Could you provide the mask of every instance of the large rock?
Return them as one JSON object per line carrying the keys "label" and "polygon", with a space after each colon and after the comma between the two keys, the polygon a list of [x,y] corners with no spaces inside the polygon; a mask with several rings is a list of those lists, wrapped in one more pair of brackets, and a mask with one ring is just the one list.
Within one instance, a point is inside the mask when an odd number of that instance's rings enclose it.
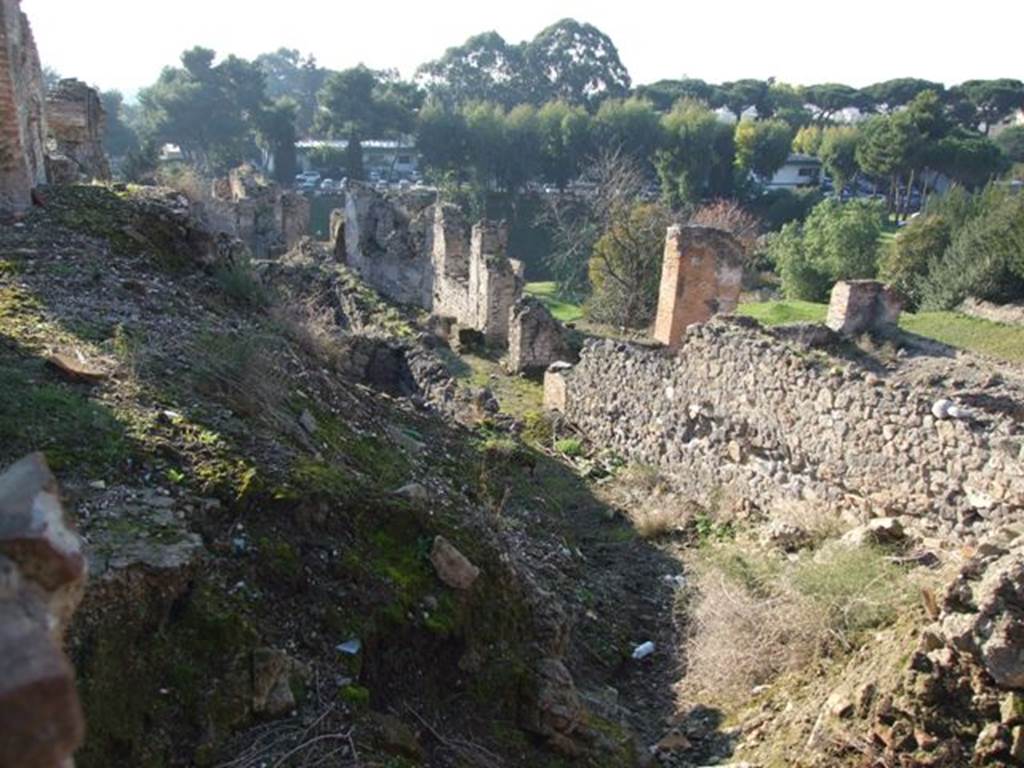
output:
{"label": "large rock", "polygon": [[855,335],[894,327],[898,321],[901,310],[899,299],[887,286],[875,280],[852,280],[837,282],[832,291],[826,323],[829,328],[844,335]]}
{"label": "large rock", "polygon": [[514,304],[510,312],[508,337],[509,349],[507,359],[507,367],[510,372],[516,373],[543,370],[556,361],[570,360],[573,356],[565,329],[539,300],[532,297],[523,297]]}
{"label": "large rock", "polygon": [[18,462],[0,476],[0,766],[23,768],[59,768],[82,742],[84,727],[73,671],[61,648],[63,632],[82,595],[86,571],[80,540],[66,522],[55,481],[41,454],[34,454]]}
{"label": "large rock", "polygon": [[467,590],[471,588],[480,574],[480,570],[446,539],[441,536],[436,536],[430,555],[430,559],[440,579],[450,587],[461,590]]}

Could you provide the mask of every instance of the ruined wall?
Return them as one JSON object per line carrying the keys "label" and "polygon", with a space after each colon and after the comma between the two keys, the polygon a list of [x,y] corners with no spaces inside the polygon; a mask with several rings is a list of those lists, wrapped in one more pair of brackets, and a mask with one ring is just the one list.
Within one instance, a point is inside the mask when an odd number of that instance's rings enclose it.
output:
{"label": "ruined wall", "polygon": [[[763,509],[782,499],[806,499],[821,503],[933,516],[953,525],[981,518],[998,520],[1024,507],[1024,427],[1013,410],[998,405],[1006,398],[982,394],[961,419],[941,403],[942,391],[897,380],[887,381],[852,362],[784,343],[749,320],[724,319],[689,328],[677,353],[610,341],[589,342],[574,368],[548,374],[550,397],[599,447],[610,448],[632,460],[667,467],[694,497],[707,501],[723,488]],[[985,401],[997,404],[986,411]]]}
{"label": "ruined wall", "polygon": [[20,10],[19,0],[0,0],[0,211],[22,211],[32,206],[31,189],[46,182],[45,159],[44,155],[46,128],[44,109],[44,88],[40,62],[28,19]]}
{"label": "ruined wall", "polygon": [[857,335],[868,332],[884,331],[897,325],[901,311],[901,303],[893,291],[879,281],[869,280],[838,281],[832,289],[826,324],[831,329],[845,335]]}
{"label": "ruined wall", "polygon": [[488,343],[507,345],[510,314],[513,305],[522,295],[524,285],[522,264],[507,257],[508,230],[505,225],[492,222],[481,222],[473,226],[470,249],[469,300],[474,316],[473,327],[483,333]]}
{"label": "ruined wall", "polygon": [[510,311],[523,292],[523,265],[507,256],[508,232],[504,223],[483,221],[469,229],[458,207],[422,197],[412,197],[395,202],[364,185],[353,185],[347,193],[344,224],[336,220],[331,228],[344,236],[335,238],[335,248],[344,240],[345,261],[368,283],[385,296],[395,301],[419,306],[437,315],[454,319],[459,325],[482,332],[489,343],[503,346],[508,343]]}
{"label": "ruined wall", "polygon": [[545,368],[553,361],[566,361],[574,357],[568,341],[566,331],[541,302],[533,297],[523,297],[515,303],[510,314],[508,352],[506,367],[512,373],[528,372]]}
{"label": "ruined wall", "polygon": [[688,325],[705,322],[715,314],[732,312],[738,304],[743,272],[743,247],[733,236],[723,231],[705,227],[685,227],[673,226],[668,229],[665,246],[654,335],[656,339],[670,348],[678,345]]}
{"label": "ruined wall", "polygon": [[430,260],[423,255],[429,251],[426,244],[432,230],[433,214],[421,208],[409,209],[395,205],[369,187],[362,185],[353,185],[346,195],[345,224],[345,241],[346,261],[363,279],[385,296],[395,301],[429,308],[431,304],[432,272]]}
{"label": "ruined wall", "polygon": [[52,183],[73,183],[80,180],[90,181],[94,179],[107,180],[111,177],[109,164],[102,144],[106,125],[106,117],[98,92],[84,83],[75,79],[64,79],[47,95],[46,104],[48,131],[48,151],[51,167],[50,179]]}
{"label": "ruined wall", "polygon": [[311,211],[310,201],[301,194],[282,190],[278,185],[268,180],[253,167],[246,165],[232,170],[227,178],[215,180],[210,195],[202,202],[203,220],[211,230],[236,237],[245,243],[255,258],[266,258],[288,250],[309,234]]}

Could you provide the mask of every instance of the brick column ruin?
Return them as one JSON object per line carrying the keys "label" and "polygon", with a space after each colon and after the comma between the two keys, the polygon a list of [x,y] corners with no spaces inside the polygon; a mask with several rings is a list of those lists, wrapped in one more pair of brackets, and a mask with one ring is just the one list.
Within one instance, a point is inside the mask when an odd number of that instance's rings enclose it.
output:
{"label": "brick column ruin", "polygon": [[0,211],[19,212],[28,209],[32,203],[31,193],[33,188],[46,182],[46,175],[44,154],[46,127],[42,70],[30,26],[26,16],[20,11],[19,0],[0,0]]}
{"label": "brick column ruin", "polygon": [[738,304],[743,271],[743,247],[733,236],[721,230],[704,227],[686,227],[672,226],[667,233],[654,338],[670,348],[677,348],[688,325],[705,322],[716,314],[732,312]]}
{"label": "brick column ruin", "polygon": [[896,326],[901,312],[901,303],[894,293],[881,282],[873,280],[838,281],[832,290],[826,323],[832,330],[845,335],[856,335],[867,332],[877,331]]}

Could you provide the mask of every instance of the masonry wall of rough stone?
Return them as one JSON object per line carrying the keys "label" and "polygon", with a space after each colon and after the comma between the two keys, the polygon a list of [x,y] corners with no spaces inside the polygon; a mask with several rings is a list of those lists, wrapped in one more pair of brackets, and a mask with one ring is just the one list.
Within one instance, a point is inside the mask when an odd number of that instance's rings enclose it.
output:
{"label": "masonry wall of rough stone", "polygon": [[577,366],[550,376],[552,386],[565,387],[563,413],[601,447],[610,448],[632,460],[666,467],[695,498],[710,501],[724,490],[765,510],[781,499],[804,499],[832,505],[933,516],[953,526],[980,519],[1001,519],[1024,508],[1024,426],[1004,409],[971,409],[971,418],[937,418],[933,411],[942,391],[883,379],[845,360],[807,352],[770,334],[751,321],[724,319],[689,328],[677,353],[607,340],[587,343]]}
{"label": "masonry wall of rough stone", "polygon": [[46,104],[48,131],[48,155],[68,160],[67,166],[70,170],[66,177],[58,179],[51,177],[51,182],[73,183],[79,180],[108,180],[111,176],[109,164],[103,146],[103,140],[106,124],[106,116],[98,92],[81,81],[74,79],[64,79],[47,95]]}
{"label": "masonry wall of rough stone", "polygon": [[0,0],[0,210],[18,212],[28,208],[32,205],[31,192],[33,188],[46,182],[45,150],[46,120],[44,110],[44,90],[41,66],[28,19],[20,10],[19,0]]}
{"label": "masonry wall of rough stone", "polygon": [[422,197],[413,197],[396,202],[366,186],[354,185],[347,191],[344,225],[336,221],[337,230],[344,233],[345,261],[368,283],[385,296],[395,301],[419,306],[437,315],[454,319],[459,325],[480,331],[490,343],[502,346],[508,344],[510,311],[524,289],[523,264],[507,256],[508,232],[504,223],[483,221],[469,228],[457,207]]}
{"label": "masonry wall of rough stone", "polygon": [[510,314],[508,351],[506,368],[513,373],[527,372],[546,368],[553,361],[568,361],[573,355],[565,329],[538,299],[531,297],[523,297],[514,304]]}
{"label": "masonry wall of rough stone", "polygon": [[256,258],[266,258],[288,250],[310,233],[311,208],[309,200],[299,193],[284,191],[276,184],[268,180],[250,166],[243,166],[232,170],[227,178],[219,179],[213,183],[211,193],[202,203],[203,221],[212,231],[224,233],[242,240]]}

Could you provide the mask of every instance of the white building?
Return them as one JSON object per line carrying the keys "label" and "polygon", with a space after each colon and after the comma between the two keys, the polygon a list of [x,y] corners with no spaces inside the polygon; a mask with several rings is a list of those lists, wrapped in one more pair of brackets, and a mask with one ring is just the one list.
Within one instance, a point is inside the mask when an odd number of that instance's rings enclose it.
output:
{"label": "white building", "polygon": [[786,163],[775,173],[769,182],[765,185],[766,189],[791,189],[803,187],[815,187],[820,185],[822,177],[822,162],[817,158],[807,154],[792,153],[787,159]]}

